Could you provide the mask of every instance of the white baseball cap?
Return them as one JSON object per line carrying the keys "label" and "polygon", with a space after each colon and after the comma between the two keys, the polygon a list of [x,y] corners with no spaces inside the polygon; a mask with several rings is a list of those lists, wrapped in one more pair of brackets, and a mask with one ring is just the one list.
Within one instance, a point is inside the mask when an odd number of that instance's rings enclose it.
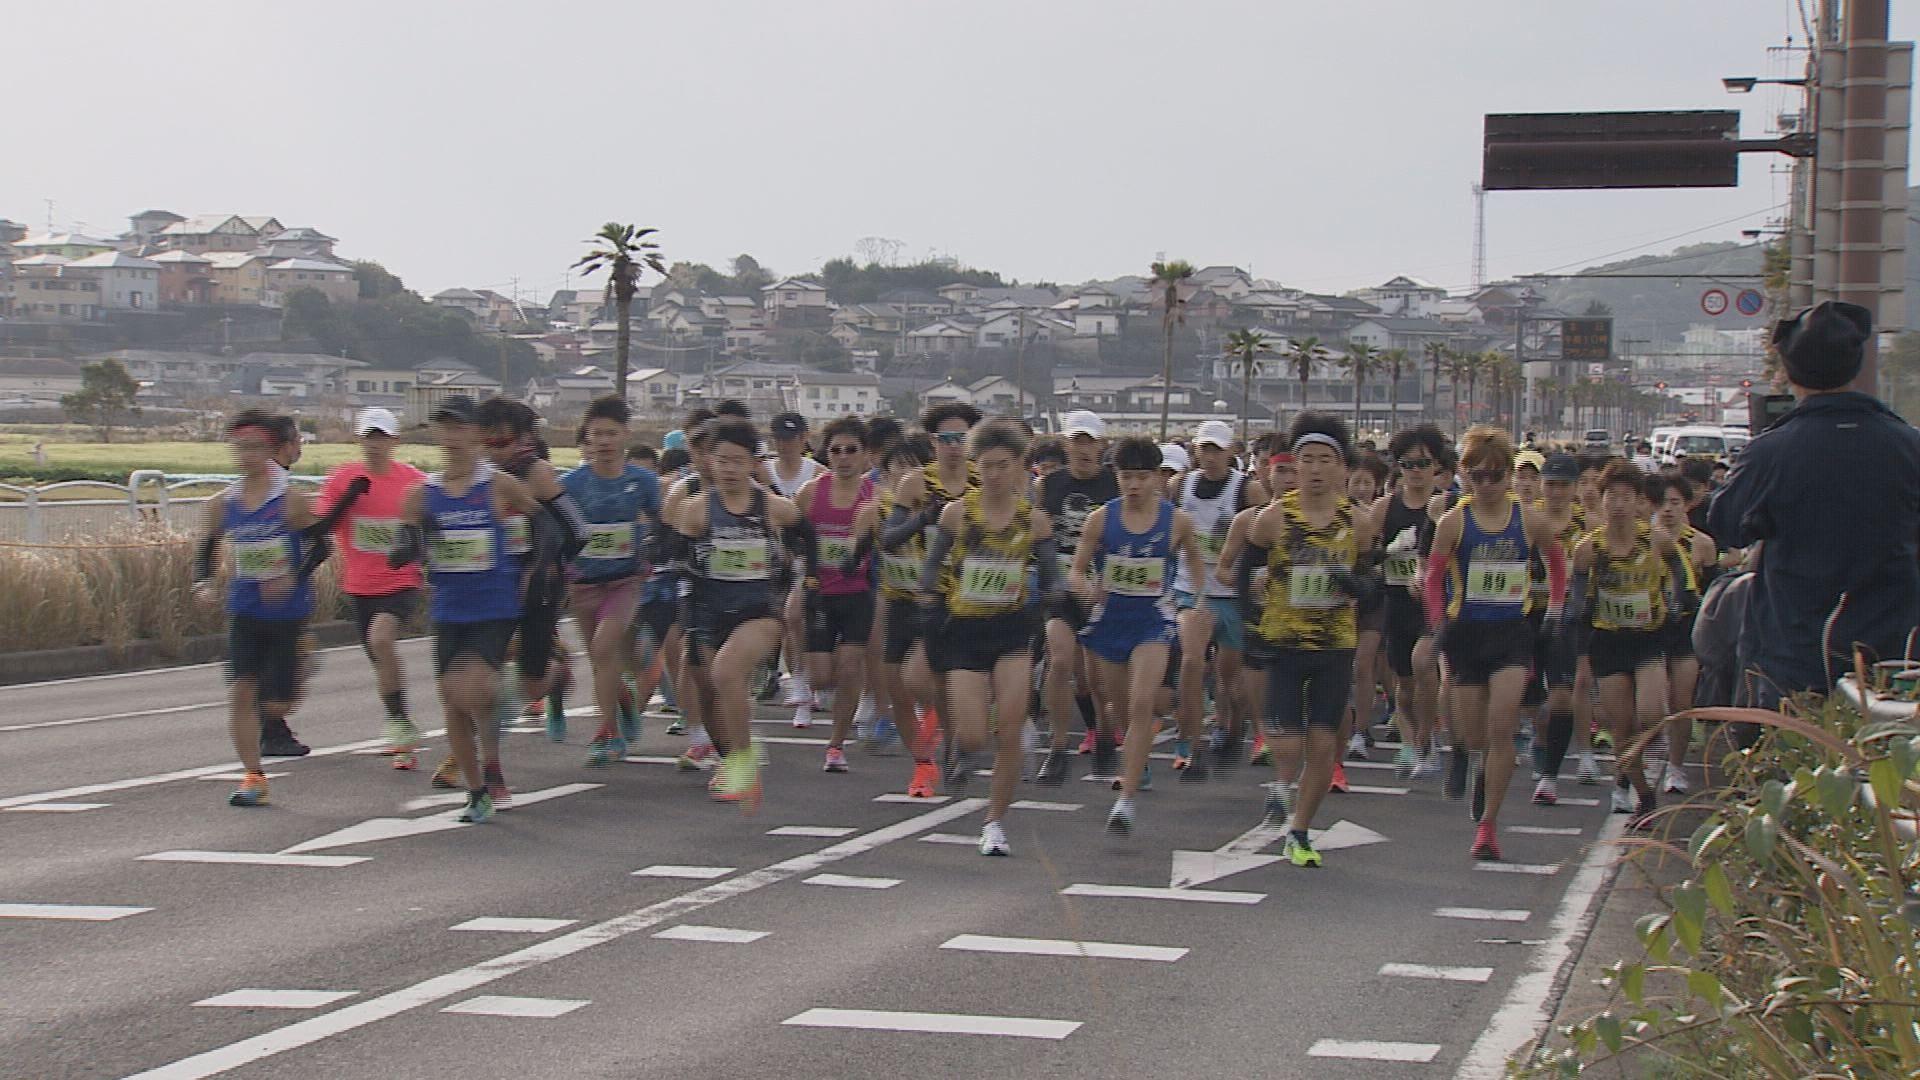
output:
{"label": "white baseball cap", "polygon": [[1062,422],[1064,435],[1069,438],[1078,435],[1086,435],[1096,439],[1105,437],[1105,424],[1103,419],[1093,412],[1086,410],[1077,410],[1067,413]]}
{"label": "white baseball cap", "polygon": [[1161,469],[1183,472],[1188,471],[1191,466],[1189,457],[1185,449],[1176,443],[1167,443],[1160,446],[1162,457]]}
{"label": "white baseball cap", "polygon": [[389,435],[399,435],[400,425],[394,414],[388,408],[370,407],[361,410],[356,416],[355,431],[357,435],[362,436],[377,430]]}
{"label": "white baseball cap", "polygon": [[1224,449],[1231,449],[1234,441],[1233,428],[1226,421],[1212,420],[1204,422],[1198,427],[1193,441],[1197,444],[1208,443]]}

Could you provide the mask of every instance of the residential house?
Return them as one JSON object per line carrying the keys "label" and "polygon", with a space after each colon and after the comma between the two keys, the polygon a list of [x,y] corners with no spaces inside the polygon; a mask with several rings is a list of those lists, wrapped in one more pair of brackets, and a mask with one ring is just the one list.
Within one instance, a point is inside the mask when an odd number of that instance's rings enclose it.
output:
{"label": "residential house", "polygon": [[1296,295],[1281,292],[1264,290],[1250,293],[1232,301],[1234,311],[1253,323],[1277,326],[1289,326],[1299,322],[1303,304]]}
{"label": "residential house", "polygon": [[796,278],[786,278],[762,288],[762,306],[766,313],[769,325],[782,326],[795,326],[826,325],[829,318],[829,303],[826,287],[814,282]]}
{"label": "residential house", "polygon": [[352,393],[354,372],[370,368],[366,362],[326,354],[302,353],[255,352],[243,355],[234,362],[234,389],[246,394],[301,397],[310,399],[346,397]]}
{"label": "residential house", "polygon": [[978,321],[965,316],[947,316],[907,333],[906,352],[916,355],[949,355],[965,351],[972,348]]}
{"label": "residential house", "polygon": [[957,282],[939,288],[934,291],[951,305],[949,312],[963,303],[971,300],[978,294],[980,287],[972,284]]}
{"label": "residential house", "polygon": [[1123,299],[1113,291],[1098,284],[1093,284],[1080,288],[1075,294],[1075,311],[1094,309],[1116,308],[1124,305]]}
{"label": "residential house", "polygon": [[[889,306],[902,313],[905,317],[916,320],[954,313],[959,309],[959,303],[949,297],[944,290],[938,293],[908,288],[891,290],[878,297],[878,304]],[[973,287],[967,287],[971,298]]]}
{"label": "residential house", "polygon": [[452,358],[440,357],[423,362],[415,368],[417,380],[406,393],[408,415],[422,419],[429,417],[439,402],[456,395],[466,395],[477,401],[496,395],[504,388],[498,379],[481,373],[470,365]]}
{"label": "residential house", "polygon": [[252,251],[222,251],[209,249],[201,252],[209,261],[208,270],[214,281],[214,302],[220,304],[265,306],[267,259]]}
{"label": "residential house", "polygon": [[351,268],[342,264],[299,257],[271,263],[266,267],[263,303],[267,306],[282,307],[291,293],[299,289],[314,289],[336,304],[356,302],[359,296],[358,282]]}
{"label": "residential house", "polygon": [[1204,288],[1230,301],[1247,295],[1255,291],[1250,275],[1238,267],[1227,265],[1211,265],[1198,269],[1189,280],[1197,288]]}
{"label": "residential house", "polygon": [[701,312],[710,319],[722,321],[730,328],[764,328],[766,324],[765,315],[752,298],[741,296],[703,297],[699,304]]}
{"label": "residential house", "polygon": [[179,400],[201,399],[223,394],[228,387],[221,384],[229,381],[240,365],[239,358],[202,352],[138,349],[121,349],[105,354],[120,363],[134,379],[164,395]]}
{"label": "residential house", "polygon": [[488,303],[478,292],[465,288],[456,287],[443,290],[430,298],[430,303],[436,306],[460,312],[468,316],[477,324],[485,321],[488,310]]}
{"label": "residential house", "polygon": [[405,413],[412,388],[421,379],[417,368],[369,367],[352,372],[349,392],[364,406],[377,405]]}
{"label": "residential house", "polygon": [[610,317],[612,308],[606,297],[605,288],[601,287],[557,290],[548,306],[549,319],[557,323],[563,323],[575,327],[586,327]]}
{"label": "residential house", "polygon": [[155,311],[158,307],[158,281],[160,266],[150,260],[113,250],[68,262],[60,271],[62,277],[87,276],[98,282],[99,302],[103,309]]}
{"label": "residential house", "polygon": [[[1013,380],[1003,375],[989,375],[967,385],[968,401],[989,416],[1014,416],[1022,396]],[[1029,411],[1036,406],[1036,393],[1029,391],[1023,395]]]}
{"label": "residential house", "polygon": [[279,231],[263,242],[258,249],[271,258],[306,258],[330,261],[335,260],[334,249],[337,239],[309,227],[297,227]]}
{"label": "residential house", "polygon": [[1420,279],[1402,275],[1397,276],[1382,284],[1355,292],[1355,297],[1372,305],[1385,315],[1408,318],[1428,318],[1434,316],[1437,306],[1447,298],[1446,289]]}
{"label": "residential house", "polygon": [[885,403],[880,393],[880,380],[875,374],[859,372],[841,374],[804,370],[797,378],[793,394],[793,408],[811,421],[823,421],[846,415],[869,416],[881,412]]}
{"label": "residential house", "polygon": [[1431,318],[1415,318],[1374,316],[1360,320],[1348,329],[1346,335],[1348,341],[1367,344],[1381,350],[1404,349],[1413,357],[1422,357],[1427,344],[1436,342],[1449,345],[1459,345],[1471,335],[1461,327]]}
{"label": "residential house", "polygon": [[162,230],[171,225],[186,220],[180,215],[164,210],[145,210],[128,218],[132,229],[123,237],[133,244],[136,252],[144,250],[147,245],[156,243]]}
{"label": "residential house", "polygon": [[216,283],[211,271],[212,262],[208,257],[183,250],[164,250],[148,258],[159,267],[158,295],[161,305],[189,304],[194,306],[214,303]]}
{"label": "residential house", "polygon": [[1366,301],[1354,298],[1307,294],[1300,294],[1301,307],[1294,323],[1316,333],[1343,333],[1360,319],[1380,314],[1379,310]]}
{"label": "residential house", "polygon": [[647,368],[628,372],[627,397],[634,407],[642,411],[669,412],[678,408],[681,402],[682,376],[664,368]]}
{"label": "residential house", "polygon": [[582,413],[591,401],[613,393],[613,379],[609,372],[594,366],[584,366],[548,375],[535,376],[526,386],[522,399],[536,410],[573,414]]}
{"label": "residential house", "polygon": [[794,408],[793,393],[803,376],[811,373],[797,365],[772,363],[757,361],[744,361],[718,369],[698,384],[697,393],[707,404],[731,398],[745,401],[755,417],[763,418],[778,412]]}
{"label": "residential house", "polygon": [[253,250],[262,240],[261,230],[247,220],[231,213],[189,217],[165,226],[156,234],[155,241],[164,248],[190,251],[198,254],[243,252]]}
{"label": "residential house", "polygon": [[12,242],[12,246],[23,256],[54,255],[69,260],[75,260],[118,250],[112,241],[76,233],[68,232],[27,236]]}
{"label": "residential house", "polygon": [[18,259],[13,262],[14,316],[20,319],[51,322],[94,321],[98,319],[101,306],[99,280],[83,275],[63,276],[61,271],[71,260],[56,254],[41,254]]}
{"label": "residential house", "polygon": [[728,328],[723,331],[722,347],[728,354],[745,357],[765,348],[770,336],[769,331],[763,328],[748,327],[744,328]]}
{"label": "residential house", "polygon": [[78,392],[82,387],[81,364],[72,360],[55,358],[0,358],[0,396],[12,399],[25,398],[54,405],[63,395]]}
{"label": "residential house", "polygon": [[985,314],[974,330],[974,348],[1017,347],[1023,335],[1028,342],[1046,342],[1074,336],[1074,325],[1048,315],[1037,314],[1024,309],[1002,310]]}
{"label": "residential house", "polygon": [[1072,312],[1074,335],[1081,337],[1114,337],[1120,335],[1124,311],[1121,307],[1103,305],[1089,307],[1078,307]]}
{"label": "residential house", "polygon": [[513,299],[488,289],[474,290],[485,304],[485,311],[482,317],[482,324],[496,331],[504,331],[523,322],[519,304]]}
{"label": "residential house", "polygon": [[[1034,287],[981,287],[958,310],[978,311],[998,306],[1016,306],[1036,310],[1051,308],[1063,298],[1054,289]],[[1007,301],[1012,301],[1012,305],[1003,305]]]}
{"label": "residential house", "polygon": [[1086,374],[1055,374],[1053,407],[1062,413],[1075,409],[1087,409],[1100,414],[1108,422],[1110,434],[1157,431],[1163,396],[1167,399],[1170,423],[1178,429],[1189,431],[1204,419],[1228,418],[1212,406],[1213,396],[1198,385],[1176,381],[1167,389],[1157,376]]}

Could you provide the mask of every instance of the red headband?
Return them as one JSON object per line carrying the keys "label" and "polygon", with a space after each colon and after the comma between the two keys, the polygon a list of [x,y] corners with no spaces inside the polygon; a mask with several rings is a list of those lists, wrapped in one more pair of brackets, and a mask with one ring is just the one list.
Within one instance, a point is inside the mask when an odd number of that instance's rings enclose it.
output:
{"label": "red headband", "polygon": [[1285,464],[1289,465],[1294,463],[1294,454],[1282,452],[1274,454],[1269,458],[1269,465],[1280,465]]}

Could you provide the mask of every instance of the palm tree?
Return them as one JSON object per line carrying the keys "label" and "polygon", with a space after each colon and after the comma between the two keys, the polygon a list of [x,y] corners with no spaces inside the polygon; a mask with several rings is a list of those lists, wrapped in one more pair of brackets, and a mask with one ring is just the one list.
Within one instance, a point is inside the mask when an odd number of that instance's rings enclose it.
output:
{"label": "palm tree", "polygon": [[596,245],[573,265],[586,276],[604,268],[610,272],[605,291],[607,300],[613,304],[617,321],[615,385],[623,400],[626,396],[630,348],[630,312],[642,271],[649,270],[664,276],[667,270],[656,243],[648,238],[658,230],[608,221],[588,242]]}
{"label": "palm tree", "polygon": [[1430,367],[1431,377],[1431,389],[1426,399],[1426,417],[1431,420],[1437,417],[1438,395],[1441,374],[1448,366],[1449,348],[1441,341],[1427,341],[1423,347],[1425,357]]}
{"label": "palm tree", "polygon": [[1346,347],[1346,356],[1340,363],[1352,378],[1354,385],[1353,436],[1356,440],[1361,436],[1363,393],[1367,379],[1378,372],[1382,363],[1380,351],[1372,345],[1362,342],[1349,342]]}
{"label": "palm tree", "polygon": [[1229,354],[1238,357],[1238,363],[1242,370],[1243,384],[1241,439],[1243,446],[1249,446],[1249,421],[1251,409],[1251,384],[1257,356],[1263,353],[1271,353],[1272,349],[1266,336],[1258,331],[1250,329],[1239,329],[1226,336],[1225,345]]}
{"label": "palm tree", "polygon": [[1398,408],[1398,391],[1403,371],[1413,360],[1406,349],[1394,348],[1385,351],[1380,355],[1380,360],[1391,377],[1390,391],[1389,438],[1397,432]]}
{"label": "palm tree", "polygon": [[1171,389],[1171,371],[1173,355],[1173,337],[1176,324],[1184,322],[1182,307],[1184,302],[1180,295],[1180,286],[1196,272],[1191,264],[1183,260],[1154,261],[1150,267],[1149,288],[1161,290],[1164,307],[1162,317],[1164,340],[1162,382],[1162,404],[1159,437],[1162,442],[1167,440]]}
{"label": "palm tree", "polygon": [[1567,392],[1567,385],[1558,379],[1548,378],[1539,381],[1535,387],[1545,418],[1545,429],[1549,433],[1560,427],[1563,400]]}
{"label": "palm tree", "polygon": [[1324,362],[1329,358],[1329,352],[1316,336],[1311,336],[1291,342],[1286,358],[1293,366],[1300,383],[1299,411],[1306,411],[1308,383],[1316,364]]}
{"label": "palm tree", "polygon": [[1519,364],[1510,356],[1500,353],[1490,353],[1486,372],[1490,387],[1494,392],[1497,403],[1495,411],[1496,418],[1504,417],[1511,433],[1518,437],[1518,409],[1516,405],[1516,392],[1524,387],[1524,379]]}
{"label": "palm tree", "polygon": [[[1462,409],[1461,388],[1472,362],[1471,355],[1451,348],[1443,348],[1442,367],[1449,379],[1453,437],[1457,443],[1460,434]],[[1471,405],[1470,398],[1466,404],[1470,415]]]}

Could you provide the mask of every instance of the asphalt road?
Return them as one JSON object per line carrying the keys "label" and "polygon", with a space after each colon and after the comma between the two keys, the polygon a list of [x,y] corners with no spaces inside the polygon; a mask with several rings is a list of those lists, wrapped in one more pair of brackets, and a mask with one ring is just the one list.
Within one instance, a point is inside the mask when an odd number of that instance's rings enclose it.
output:
{"label": "asphalt road", "polygon": [[[1332,830],[1321,870],[1267,862],[1173,891],[1174,851],[1278,851],[1257,826],[1263,770],[1244,768],[1200,786],[1163,781],[1142,797],[1138,830],[1123,840],[1105,833],[1106,785],[1023,786],[1035,806],[1009,816],[1012,859],[984,859],[974,851],[984,780],[942,803],[875,800],[905,790],[909,760],[854,752],[850,775],[823,774],[820,744],[773,743],[764,806],[753,816],[705,798],[704,779],[659,761],[585,768],[586,718],[576,718],[566,746],[529,732],[507,735],[506,772],[522,803],[484,826],[456,826],[421,772],[396,773],[376,754],[380,714],[365,663],[354,650],[329,651],[294,727],[317,753],[275,764],[270,808],[227,808],[231,774],[218,669],[201,667],[0,688],[0,1077],[610,1077],[911,1075],[1288,1077],[1497,1076],[1506,1052],[1533,1033],[1598,878],[1596,841],[1614,833],[1604,806],[1531,807],[1519,775],[1501,838],[1511,873],[1473,865],[1466,809],[1381,768],[1351,770],[1353,783],[1387,790],[1328,797],[1319,825]],[[416,715],[437,727],[424,642],[404,646]],[[635,756],[667,758],[682,744],[651,719]],[[822,728],[796,733],[765,710],[761,735],[825,741]],[[1562,796],[1599,798],[1605,789],[1566,786]]]}

